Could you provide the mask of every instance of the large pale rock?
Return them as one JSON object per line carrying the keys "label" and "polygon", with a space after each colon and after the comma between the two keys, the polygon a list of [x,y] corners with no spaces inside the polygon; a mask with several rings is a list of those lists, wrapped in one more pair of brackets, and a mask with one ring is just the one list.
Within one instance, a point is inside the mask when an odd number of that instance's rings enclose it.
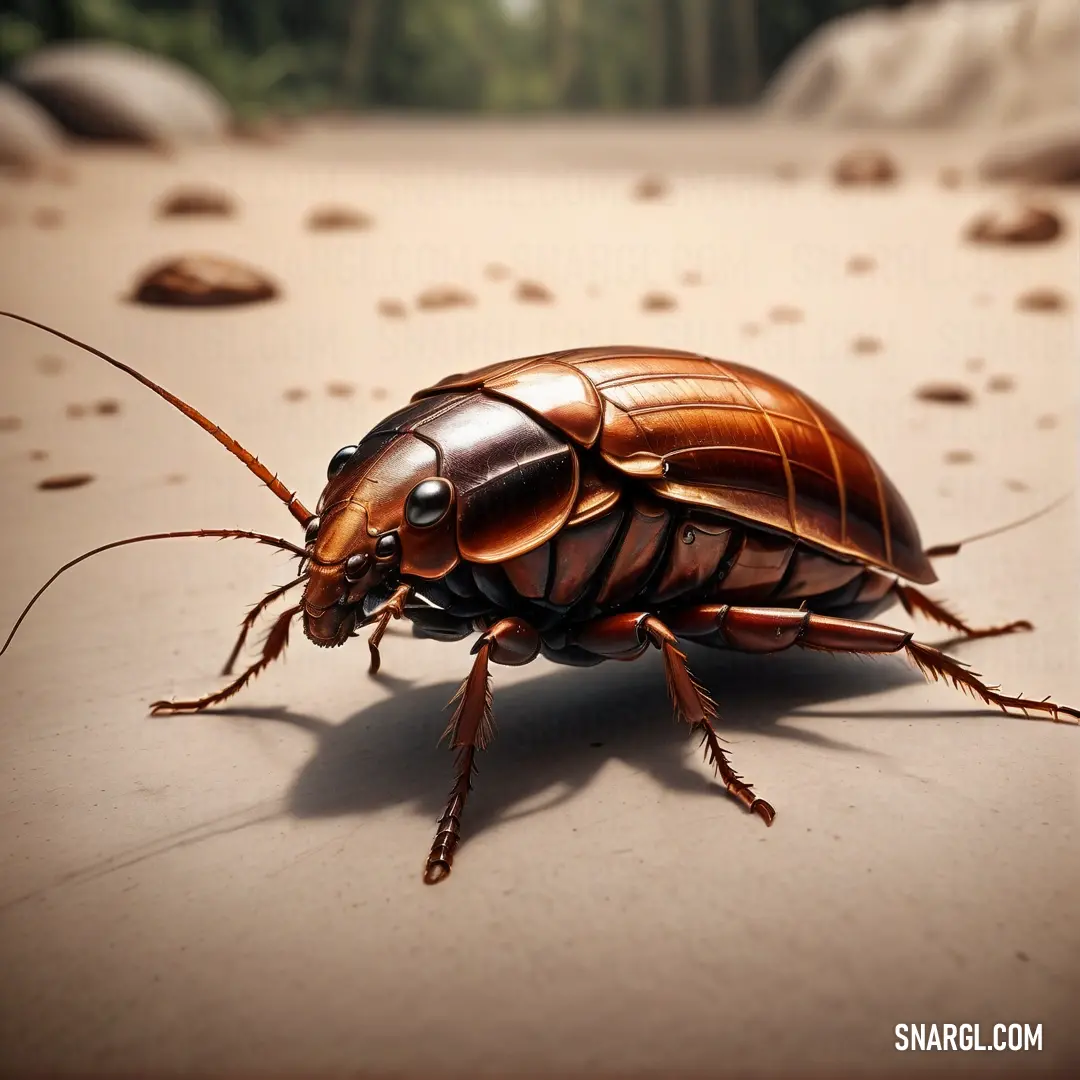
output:
{"label": "large pale rock", "polygon": [[979,167],[980,174],[986,179],[1032,183],[1063,184],[1080,182],[1080,108],[1063,113],[1054,114],[1011,132],[987,152]]}
{"label": "large pale rock", "polygon": [[85,137],[119,139],[149,144],[218,139],[226,133],[230,118],[227,104],[206,82],[182,66],[165,59],[112,43],[76,43],[52,44],[20,62],[12,73],[13,81],[73,133]]}
{"label": "large pale rock", "polygon": [[836,19],[814,34],[777,74],[766,93],[766,109],[786,119],[811,119],[835,125],[935,126],[969,124],[1004,124],[1044,115],[1080,103],[1080,5],[1073,0],[943,0],[939,3],[917,3],[895,10],[873,9]]}
{"label": "large pale rock", "polygon": [[0,166],[16,166],[24,168],[33,168],[56,159],[64,150],[62,130],[48,113],[14,87],[0,83]]}

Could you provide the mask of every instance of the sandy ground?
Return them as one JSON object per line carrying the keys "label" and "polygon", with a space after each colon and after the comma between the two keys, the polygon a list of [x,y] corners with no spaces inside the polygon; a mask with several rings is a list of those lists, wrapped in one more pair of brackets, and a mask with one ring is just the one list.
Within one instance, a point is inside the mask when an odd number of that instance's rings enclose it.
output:
{"label": "sandy ground", "polygon": [[[781,1075],[1030,1070],[1077,1063],[1080,930],[1076,914],[1080,732],[990,713],[944,685],[927,685],[901,661],[794,655],[752,659],[692,650],[694,669],[718,699],[735,764],[779,810],[770,831],[722,794],[669,710],[658,660],[579,671],[547,665],[494,670],[498,738],[484,756],[452,879],[427,889],[419,875],[451,776],[441,710],[469,666],[468,647],[387,636],[382,679],[368,679],[364,643],[324,653],[302,639],[222,714],[148,719],[150,700],[211,690],[244,610],[289,573],[285,556],[239,542],[173,541],[106,553],[66,575],[37,606],[1,663],[0,1059],[6,1072],[470,1075]],[[928,545],[960,538],[1034,511],[1076,483],[1078,195],[1056,197],[1073,226],[1064,242],[1028,250],[976,249],[959,240],[965,222],[996,196],[970,183],[947,191],[934,178],[939,165],[969,165],[976,148],[952,135],[888,140],[908,171],[894,190],[838,193],[820,168],[847,139],[700,122],[440,125],[386,121],[300,133],[284,146],[205,149],[167,160],[114,150],[80,151],[71,185],[0,181],[0,305],[52,323],[130,361],[208,413],[315,503],[329,457],[441,374],[553,348],[627,342],[689,348],[759,366],[794,381],[848,422],[904,491]],[[292,518],[207,436],[123,375],[30,327],[0,325],[2,385],[0,445],[0,622],[6,626],[52,569],[91,546],[141,532],[234,525],[298,538]],[[980,624],[1030,616],[1037,631],[953,648],[1004,689],[1079,704],[1076,502],[941,564],[937,595]],[[283,300],[251,309],[168,311],[123,302],[136,273],[158,257],[203,249],[246,259],[282,281]],[[893,1049],[897,1023],[957,1023],[1042,1023],[1042,1053],[905,1054]],[[234,220],[156,222],[152,206],[178,181],[223,184],[242,205]],[[310,207],[329,200],[358,205],[377,219],[370,232],[311,235],[301,224]],[[483,271],[493,261],[550,287],[554,303],[526,305]],[[912,389],[930,378],[964,383],[976,396],[966,408],[918,402]],[[1020,313],[1015,296],[1041,284],[1069,292],[1074,313]],[[421,313],[415,295],[440,282],[472,291],[475,307]],[[629,197],[640,171],[660,168],[672,183],[667,198],[644,204]],[[36,491],[40,478],[82,470],[97,478],[78,490]],[[655,288],[675,296],[675,310],[645,313],[639,299]],[[42,205],[64,211],[59,228],[35,227],[30,215]],[[406,319],[378,316],[381,297],[409,302]],[[852,254],[874,256],[873,273],[846,273]],[[797,306],[801,322],[770,321],[775,305]],[[780,161],[802,163],[795,182],[772,175]],[[857,335],[878,337],[880,352],[853,352]],[[119,414],[94,413],[99,398],[117,398]],[[327,393],[333,380],[354,384],[350,398]],[[922,622],[922,641],[948,636]]]}

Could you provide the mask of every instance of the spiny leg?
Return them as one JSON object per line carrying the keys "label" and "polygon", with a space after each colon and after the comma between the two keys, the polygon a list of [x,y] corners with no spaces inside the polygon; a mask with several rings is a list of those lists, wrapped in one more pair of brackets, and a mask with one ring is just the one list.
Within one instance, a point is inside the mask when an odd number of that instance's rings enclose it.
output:
{"label": "spiny leg", "polygon": [[377,620],[377,626],[368,641],[370,656],[369,675],[373,676],[377,674],[381,666],[381,656],[379,652],[379,645],[391,620],[402,617],[405,602],[411,591],[411,585],[400,585],[377,613],[373,613],[372,617]]}
{"label": "spiny leg", "polygon": [[1028,620],[1018,620],[997,627],[973,628],[947,609],[944,605],[931,599],[917,589],[897,582],[893,590],[908,614],[913,615],[917,612],[938,623],[956,631],[969,640],[998,636],[1033,629],[1033,625]]}
{"label": "spiny leg", "polygon": [[488,661],[513,666],[529,663],[537,655],[540,645],[539,634],[521,619],[511,617],[499,621],[481,636],[473,650],[476,657],[470,673],[451,702],[458,705],[443,735],[457,751],[455,781],[445,809],[437,824],[436,834],[426,864],[423,877],[426,884],[436,884],[450,874],[455,852],[460,840],[461,818],[472,783],[476,752],[486,746],[493,734],[492,699]]}
{"label": "spiny leg", "polygon": [[756,795],[751,787],[732,767],[714,726],[717,715],[717,705],[691,675],[685,655],[677,647],[677,638],[668,625],[649,613],[639,612],[602,618],[586,624],[574,634],[575,643],[591,652],[613,659],[634,660],[651,644],[661,650],[669,693],[679,715],[695,730],[702,731],[702,743],[706,748],[706,758],[715,768],[727,791],[749,811],[757,814],[770,826],[776,813],[770,804]]}
{"label": "spiny leg", "polygon": [[281,655],[287,645],[291,620],[303,609],[299,605],[282,613],[274,623],[266,637],[260,659],[222,690],[193,701],[156,701],[151,706],[151,714],[156,715],[200,711],[230,698],[240,691],[247,683]]}
{"label": "spiny leg", "polygon": [[225,676],[232,674],[235,663],[250,631],[262,612],[285,593],[305,580],[309,575],[303,574],[287,584],[273,590],[252,607],[243,621],[238,638],[221,672]]}
{"label": "spiny leg", "polygon": [[1048,714],[1054,721],[1062,721],[1062,714],[1080,719],[1080,711],[1048,701],[1000,694],[999,687],[987,685],[963,663],[930,646],[914,641],[911,633],[879,624],[832,617],[794,609],[735,607],[724,605],[706,605],[683,611],[667,619],[668,626],[681,636],[702,642],[754,653],[775,652],[797,645],[811,650],[870,654],[906,652],[907,656],[928,679],[944,679],[968,693],[1004,710],[1016,709],[1027,715],[1030,711]]}

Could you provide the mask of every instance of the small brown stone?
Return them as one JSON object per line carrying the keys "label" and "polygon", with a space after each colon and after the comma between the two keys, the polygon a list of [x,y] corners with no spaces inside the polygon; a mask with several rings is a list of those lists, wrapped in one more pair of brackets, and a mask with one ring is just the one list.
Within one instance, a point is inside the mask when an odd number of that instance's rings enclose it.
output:
{"label": "small brown stone", "polygon": [[9,432],[19,430],[22,426],[22,421],[20,417],[12,415],[4,415],[0,417],[0,432]]}
{"label": "small brown stone", "polygon": [[405,318],[407,315],[407,308],[403,301],[392,298],[385,298],[378,301],[377,306],[377,311],[379,315],[389,318]]}
{"label": "small brown stone", "polygon": [[77,419],[85,417],[87,413],[86,406],[80,403],[72,403],[67,405],[65,411],[68,418]]}
{"label": "small brown stone", "polygon": [[915,395],[917,399],[928,402],[955,405],[966,405],[972,403],[974,396],[970,389],[960,384],[942,382],[926,383],[915,390]]}
{"label": "small brown stone", "polygon": [[60,490],[81,487],[91,482],[94,478],[92,474],[86,473],[72,473],[45,478],[38,482],[37,487],[41,490]]}
{"label": "small brown stone", "polygon": [[974,461],[975,456],[971,451],[964,449],[955,449],[947,452],[944,457],[945,462],[952,465],[961,464],[967,464]]}
{"label": "small brown stone", "polygon": [[179,473],[170,473],[165,476],[164,480],[167,485],[174,486],[186,482],[186,478],[185,474]]}
{"label": "small brown stone", "polygon": [[694,270],[688,270],[683,273],[680,280],[684,286],[694,287],[699,286],[704,282],[700,271]]}
{"label": "small brown stone", "polygon": [[938,172],[938,182],[941,187],[948,189],[955,189],[961,186],[963,179],[963,175],[962,170],[954,166],[944,166]]}
{"label": "small brown stone", "polygon": [[872,147],[864,147],[851,150],[840,157],[833,166],[833,178],[836,183],[843,186],[889,185],[893,183],[899,178],[899,169],[891,157],[881,149]]}
{"label": "small brown stone", "polygon": [[117,399],[109,398],[104,398],[97,401],[94,406],[94,411],[99,415],[105,416],[118,414],[121,410],[121,403]]}
{"label": "small brown stone", "polygon": [[1005,374],[1000,374],[991,377],[987,382],[986,388],[988,392],[995,393],[1003,393],[1012,391],[1016,385],[1015,380],[1012,376]]}
{"label": "small brown stone", "polygon": [[1047,430],[1055,428],[1058,423],[1058,417],[1054,414],[1043,414],[1036,420],[1036,428],[1043,430]]}
{"label": "small brown stone", "polygon": [[977,372],[981,370],[985,367],[985,359],[981,357],[973,357],[965,360],[965,369],[971,372]]}
{"label": "small brown stone", "polygon": [[550,303],[554,301],[554,295],[544,284],[531,280],[520,280],[515,291],[516,300],[527,303]]}
{"label": "small brown stone", "polygon": [[293,387],[286,389],[283,393],[283,398],[288,402],[296,403],[305,399],[309,396],[308,390],[302,387]]}
{"label": "small brown stone", "polygon": [[64,214],[62,210],[56,207],[38,207],[33,211],[32,218],[33,223],[39,228],[50,229],[58,228],[63,224],[64,218]]}
{"label": "small brown stone", "polygon": [[237,212],[234,198],[226,192],[217,188],[192,186],[177,189],[163,197],[158,205],[157,214],[158,218],[203,216],[222,217],[232,216]]}
{"label": "small brown stone", "polygon": [[28,455],[29,459],[33,461],[42,461],[48,459],[48,451],[41,449],[32,449]]}
{"label": "small brown stone", "polygon": [[510,268],[504,264],[498,263],[490,263],[485,267],[484,274],[489,280],[498,282],[506,280],[510,277],[512,272]]}
{"label": "small brown stone", "polygon": [[35,361],[35,369],[42,374],[51,376],[59,373],[64,368],[64,361],[59,357],[49,355],[39,357]]}
{"label": "small brown stone", "polygon": [[677,306],[677,299],[668,293],[658,291],[652,291],[645,294],[641,300],[641,309],[647,312],[660,312],[674,310]]}
{"label": "small brown stone", "polygon": [[1048,313],[1065,311],[1069,306],[1069,301],[1067,296],[1059,290],[1048,287],[1037,287],[1024,292],[1017,298],[1016,305],[1019,310],[1031,312]]}
{"label": "small brown stone", "polygon": [[642,201],[648,201],[662,198],[669,192],[670,186],[666,178],[656,174],[647,174],[639,179],[634,186],[633,193],[635,199]]}
{"label": "small brown stone", "polygon": [[985,211],[974,218],[967,227],[965,234],[968,241],[976,243],[1004,245],[1044,244],[1055,240],[1064,232],[1064,223],[1060,214],[1049,207],[1017,202]]}
{"label": "small brown stone", "polygon": [[255,143],[270,146],[280,145],[285,140],[288,133],[288,125],[282,118],[270,116],[262,116],[235,119],[231,125],[231,132],[234,137]]}
{"label": "small brown stone", "polygon": [[132,301],[149,305],[176,306],[221,306],[240,305],[271,300],[280,295],[279,286],[264,274],[238,261],[214,255],[195,254],[171,259],[154,266],[140,278],[132,295]]}
{"label": "small brown stone", "polygon": [[357,209],[339,205],[329,205],[312,210],[307,219],[308,230],[321,231],[363,230],[371,228],[374,222],[370,215]]}
{"label": "small brown stone", "polygon": [[769,312],[769,319],[775,323],[784,324],[794,324],[802,321],[804,317],[803,312],[797,307],[790,305],[776,305]]}
{"label": "small brown stone", "polygon": [[846,264],[846,269],[849,274],[856,275],[862,275],[872,272],[877,266],[876,260],[872,256],[863,254],[856,254],[849,257]]}
{"label": "small brown stone", "polygon": [[376,386],[371,388],[371,396],[373,400],[385,400],[389,394],[385,387]]}
{"label": "small brown stone", "polygon": [[344,381],[330,381],[326,387],[327,392],[331,397],[342,398],[351,397],[355,392],[355,388],[354,384]]}
{"label": "small brown stone", "polygon": [[740,329],[744,336],[756,336],[761,333],[761,328],[759,324],[755,322],[749,321],[742,324]]}
{"label": "small brown stone", "polygon": [[880,339],[871,335],[859,335],[853,339],[851,346],[853,351],[858,354],[866,355],[876,353],[880,351],[882,347],[882,343]]}
{"label": "small brown stone", "polygon": [[1024,492],[1029,490],[1029,485],[1023,480],[1010,478],[1004,481],[1004,486],[1009,490],[1015,492]]}
{"label": "small brown stone", "polygon": [[436,310],[475,305],[476,301],[473,295],[460,287],[449,285],[440,285],[429,288],[421,293],[416,300],[417,307],[423,310]]}

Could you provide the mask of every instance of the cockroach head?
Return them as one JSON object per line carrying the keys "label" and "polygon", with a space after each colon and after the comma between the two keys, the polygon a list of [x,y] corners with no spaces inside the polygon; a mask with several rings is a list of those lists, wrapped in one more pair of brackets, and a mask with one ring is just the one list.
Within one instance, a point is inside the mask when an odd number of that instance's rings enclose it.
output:
{"label": "cockroach head", "polygon": [[327,484],[318,503],[317,515],[308,525],[305,541],[310,569],[303,602],[305,634],[317,645],[328,647],[340,646],[403,578],[438,578],[449,572],[459,559],[456,536],[455,491],[450,481],[439,475],[439,461],[433,446],[410,433],[382,433],[338,450],[329,461]]}

